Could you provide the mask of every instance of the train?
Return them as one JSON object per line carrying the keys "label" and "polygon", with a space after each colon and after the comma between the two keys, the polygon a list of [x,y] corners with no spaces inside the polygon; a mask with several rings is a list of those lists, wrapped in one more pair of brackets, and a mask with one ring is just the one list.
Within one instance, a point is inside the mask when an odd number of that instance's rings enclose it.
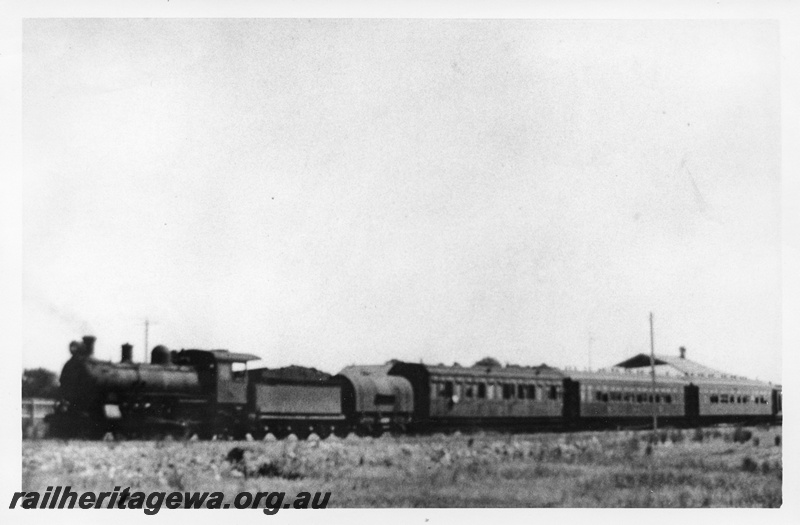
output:
{"label": "train", "polygon": [[461,430],[545,431],[596,428],[648,427],[656,417],[660,425],[682,427],[721,423],[780,423],[782,418],[782,393],[781,386],[722,373],[686,359],[683,347],[679,357],[658,356],[652,364],[648,355],[640,354],[604,371],[579,371],[546,366],[452,366],[393,361],[388,364],[349,366],[333,376],[321,373],[302,376],[267,372],[247,366],[260,357],[226,350],[170,349],[160,344],[152,349],[149,363],[134,363],[131,344],[122,345],[120,362],[101,361],[94,356],[95,336],[86,336],[69,344],[70,356],[60,375],[60,397],[52,414],[45,419],[53,437],[95,439],[110,435],[119,438],[149,438],[156,436],[209,439],[261,439],[270,434],[279,440],[294,434],[297,438],[357,435],[378,437],[387,432],[398,434]]}

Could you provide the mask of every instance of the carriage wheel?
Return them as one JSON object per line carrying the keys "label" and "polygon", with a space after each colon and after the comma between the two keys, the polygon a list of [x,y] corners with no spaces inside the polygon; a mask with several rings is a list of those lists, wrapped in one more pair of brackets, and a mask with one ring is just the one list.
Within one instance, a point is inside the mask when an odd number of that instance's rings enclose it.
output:
{"label": "carriage wheel", "polygon": [[286,426],[280,425],[276,425],[272,430],[274,435],[277,440],[282,440],[286,438],[291,432],[291,428]]}
{"label": "carriage wheel", "polygon": [[316,426],[315,427],[315,432],[322,441],[327,438],[332,434],[332,429],[331,425],[327,424],[321,424]]}
{"label": "carriage wheel", "polygon": [[394,436],[401,436],[407,434],[407,425],[403,422],[396,422],[391,425],[390,433]]}
{"label": "carriage wheel", "polygon": [[269,431],[269,427],[266,425],[257,424],[251,431],[251,434],[254,440],[262,441]]}
{"label": "carriage wheel", "polygon": [[375,431],[375,427],[372,423],[368,422],[363,422],[356,427],[356,435],[360,437],[373,436]]}
{"label": "carriage wheel", "polygon": [[313,428],[308,425],[298,425],[294,433],[299,440],[304,440],[308,438]]}
{"label": "carriage wheel", "polygon": [[172,429],[168,434],[170,436],[176,441],[186,441],[190,439],[196,432],[196,431],[193,425],[185,424]]}

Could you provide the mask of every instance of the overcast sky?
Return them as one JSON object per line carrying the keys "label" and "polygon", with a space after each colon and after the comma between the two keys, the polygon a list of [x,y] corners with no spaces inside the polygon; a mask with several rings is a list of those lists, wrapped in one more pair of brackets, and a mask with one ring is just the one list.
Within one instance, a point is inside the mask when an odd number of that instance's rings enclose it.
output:
{"label": "overcast sky", "polygon": [[142,359],[145,317],[153,321],[149,342],[176,348],[223,348],[260,355],[264,366],[299,364],[334,372],[349,364],[403,360],[470,364],[488,354],[504,362],[586,367],[608,366],[649,348],[648,313],[654,311],[656,353],[676,355],[686,345],[689,358],[730,373],[781,381],[779,24],[767,21],[249,20],[25,20],[23,29],[24,366],[59,369],[68,356],[68,342],[87,333],[98,336],[98,356],[118,360],[120,343],[132,342],[136,359]]}

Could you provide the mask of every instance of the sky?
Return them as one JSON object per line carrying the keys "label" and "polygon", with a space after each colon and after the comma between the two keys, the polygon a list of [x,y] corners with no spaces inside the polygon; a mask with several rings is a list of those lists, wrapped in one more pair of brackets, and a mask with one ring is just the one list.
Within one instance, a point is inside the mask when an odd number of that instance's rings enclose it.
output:
{"label": "sky", "polygon": [[118,360],[120,344],[130,341],[137,359],[144,358],[144,319],[150,319],[149,342],[175,348],[222,348],[262,356],[259,366],[305,365],[335,373],[346,365],[399,360],[470,364],[487,355],[509,363],[585,368],[609,366],[650,348],[649,313],[654,312],[655,353],[673,355],[684,345],[689,359],[738,375],[781,383],[781,125],[779,25],[773,21],[617,21],[294,19],[26,19],[23,24],[23,366],[61,369],[71,340],[95,334],[99,358]]}

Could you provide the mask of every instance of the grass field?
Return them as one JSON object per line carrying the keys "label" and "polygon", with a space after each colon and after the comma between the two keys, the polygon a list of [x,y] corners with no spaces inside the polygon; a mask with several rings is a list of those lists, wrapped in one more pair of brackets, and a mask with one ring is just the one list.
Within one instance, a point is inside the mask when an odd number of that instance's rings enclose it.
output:
{"label": "grass field", "polygon": [[650,444],[652,432],[636,431],[506,435],[489,433],[405,437],[357,438],[298,441],[294,440],[253,442],[100,442],[29,440],[22,444],[23,491],[43,491],[49,485],[71,485],[73,490],[112,490],[115,485],[143,491],[223,491],[228,499],[241,491],[332,492],[329,507],[780,507],[782,499],[781,427],[737,428],[730,427],[695,430],[661,430],[656,444]]}

